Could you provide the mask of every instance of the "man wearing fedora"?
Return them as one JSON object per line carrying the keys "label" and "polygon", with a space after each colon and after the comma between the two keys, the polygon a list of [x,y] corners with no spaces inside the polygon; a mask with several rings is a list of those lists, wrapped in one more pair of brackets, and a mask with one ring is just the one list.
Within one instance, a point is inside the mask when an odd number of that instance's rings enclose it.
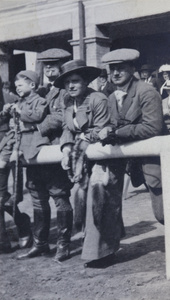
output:
{"label": "man wearing fedora", "polygon": [[[106,54],[102,57],[102,62],[109,65],[110,69],[111,79],[116,86],[116,91],[109,96],[111,118],[111,126],[102,130],[99,134],[101,140],[103,144],[111,143],[112,145],[134,141],[142,140],[162,134],[163,122],[162,105],[159,93],[150,85],[143,82],[134,77],[135,67],[135,61],[139,58],[140,54],[137,50],[124,48],[122,49],[118,49]],[[161,176],[160,161],[159,157],[144,157],[138,159],[141,161],[144,178],[148,186],[152,202],[153,211],[156,218],[160,223],[164,224]],[[119,169],[115,169],[115,184],[119,184],[123,180],[123,176],[119,176]],[[119,160],[120,168],[123,163],[123,160]],[[120,190],[119,196],[121,201],[122,190]]]}
{"label": "man wearing fedora", "polygon": [[[61,261],[69,257],[69,247],[72,229],[73,213],[69,199],[70,195],[70,190],[72,186],[68,178],[66,171],[63,170],[60,164],[51,164],[49,165],[43,165],[29,166],[27,172],[29,179],[27,184],[33,200],[34,214],[34,229],[33,233],[34,243],[33,247],[29,252],[19,256],[18,259],[31,258],[40,255],[48,253],[49,251],[48,239],[50,226],[50,218],[51,214],[49,202],[50,195],[54,199],[57,210],[57,217],[56,221],[57,225],[57,251],[55,260]],[[60,143],[60,137],[62,133],[63,103],[65,92],[63,89],[56,88],[53,84],[57,77],[59,76],[62,63],[69,59],[71,55],[70,53],[62,49],[55,48],[44,51],[39,54],[38,60],[43,63],[44,72],[49,81],[49,84],[46,90],[47,92],[46,97],[48,105],[48,110],[47,115],[41,123],[37,125],[37,129],[41,133],[42,137],[47,137],[52,145],[56,145]]]}
{"label": "man wearing fedora", "polygon": [[108,97],[110,94],[114,92],[115,88],[113,83],[108,81],[108,77],[107,70],[105,69],[101,69],[101,74],[100,72],[99,78],[100,84],[99,91],[103,93]]}

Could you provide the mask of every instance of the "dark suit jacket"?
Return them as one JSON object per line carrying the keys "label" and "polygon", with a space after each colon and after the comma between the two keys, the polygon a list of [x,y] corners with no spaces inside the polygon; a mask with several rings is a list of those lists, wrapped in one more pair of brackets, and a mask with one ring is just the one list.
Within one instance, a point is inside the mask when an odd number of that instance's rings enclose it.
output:
{"label": "dark suit jacket", "polygon": [[[150,85],[134,78],[131,83],[128,90],[127,95],[124,101],[121,113],[118,112],[117,102],[114,93],[110,95],[109,99],[111,115],[111,120],[112,124],[117,127],[116,131],[119,138],[124,142],[147,139],[162,134],[163,126],[162,102],[159,93]],[[159,157],[145,157],[140,159],[145,179],[148,185],[153,188],[161,188],[161,173]],[[129,124],[123,126],[118,126],[119,120],[129,122]]]}
{"label": "dark suit jacket", "polygon": [[103,93],[108,97],[109,97],[109,95],[113,93],[116,88],[115,87],[113,83],[107,81],[107,82],[104,88],[102,90],[100,85],[99,90],[99,91]]}
{"label": "dark suit jacket", "polygon": [[[128,90],[127,95],[124,100],[122,110],[121,112],[118,111],[117,102],[114,93],[110,95],[109,100],[110,109],[111,115],[111,123],[117,127],[117,135],[121,138],[126,141],[141,140],[153,137],[162,134],[163,122],[162,105],[161,98],[158,92],[150,85],[134,78],[133,79]],[[120,119],[128,121],[130,123],[118,129],[118,123]]]}
{"label": "dark suit jacket", "polygon": [[51,90],[50,90],[46,96],[47,103],[49,108],[48,113],[46,117],[41,124],[37,125],[43,137],[44,136],[48,136],[50,140],[51,144],[59,144],[60,140],[60,137],[62,133],[62,128],[63,112],[63,108],[64,98],[66,94],[65,90],[62,90],[58,88],[55,87]]}

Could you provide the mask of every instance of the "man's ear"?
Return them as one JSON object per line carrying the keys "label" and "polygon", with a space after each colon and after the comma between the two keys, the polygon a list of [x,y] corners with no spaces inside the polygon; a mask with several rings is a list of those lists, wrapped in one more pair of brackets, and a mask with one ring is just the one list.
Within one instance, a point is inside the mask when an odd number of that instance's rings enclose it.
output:
{"label": "man's ear", "polygon": [[31,84],[31,88],[34,89],[36,88],[36,86],[35,82],[32,81]]}

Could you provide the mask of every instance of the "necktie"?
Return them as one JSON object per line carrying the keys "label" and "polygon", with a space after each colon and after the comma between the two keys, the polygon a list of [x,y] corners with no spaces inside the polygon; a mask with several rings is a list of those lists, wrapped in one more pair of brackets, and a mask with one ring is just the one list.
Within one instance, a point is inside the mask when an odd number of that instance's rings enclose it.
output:
{"label": "necktie", "polygon": [[53,89],[54,87],[54,85],[52,83],[48,83],[48,87],[49,91]]}
{"label": "necktie", "polygon": [[125,97],[127,94],[127,93],[120,90],[116,90],[114,93],[118,104],[118,106],[121,110],[123,103],[123,101]]}

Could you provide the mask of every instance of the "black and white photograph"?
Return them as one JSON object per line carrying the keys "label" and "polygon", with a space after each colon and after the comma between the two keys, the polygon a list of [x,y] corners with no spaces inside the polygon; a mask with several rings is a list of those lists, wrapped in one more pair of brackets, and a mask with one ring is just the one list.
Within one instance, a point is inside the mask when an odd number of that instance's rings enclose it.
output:
{"label": "black and white photograph", "polygon": [[4,0],[0,0],[0,300],[170,300],[170,99],[170,0]]}

